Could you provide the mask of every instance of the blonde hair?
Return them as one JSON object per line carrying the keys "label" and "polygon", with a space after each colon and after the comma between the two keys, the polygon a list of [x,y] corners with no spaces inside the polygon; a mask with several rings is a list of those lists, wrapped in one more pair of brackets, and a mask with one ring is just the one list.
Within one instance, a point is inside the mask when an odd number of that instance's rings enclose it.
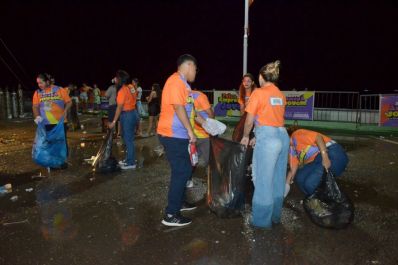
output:
{"label": "blonde hair", "polygon": [[260,74],[263,78],[265,81],[274,83],[278,81],[279,80],[280,66],[281,62],[278,60],[274,61],[276,62],[269,63],[264,66],[260,69]]}

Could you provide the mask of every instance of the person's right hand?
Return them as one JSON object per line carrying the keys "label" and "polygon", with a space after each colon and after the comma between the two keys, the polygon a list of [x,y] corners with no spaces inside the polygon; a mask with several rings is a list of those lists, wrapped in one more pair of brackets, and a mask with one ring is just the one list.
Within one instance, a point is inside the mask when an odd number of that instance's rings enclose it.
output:
{"label": "person's right hand", "polygon": [[113,122],[108,122],[108,128],[111,129],[115,126],[115,122],[111,121]]}
{"label": "person's right hand", "polygon": [[249,137],[246,136],[242,137],[242,138],[240,143],[245,146],[246,146],[246,148],[249,143]]}
{"label": "person's right hand", "polygon": [[35,117],[34,121],[37,125],[43,121],[43,118],[40,116],[36,116],[36,119]]}
{"label": "person's right hand", "polygon": [[188,131],[188,132],[190,143],[196,143],[196,139],[197,141],[196,137],[192,131]]}

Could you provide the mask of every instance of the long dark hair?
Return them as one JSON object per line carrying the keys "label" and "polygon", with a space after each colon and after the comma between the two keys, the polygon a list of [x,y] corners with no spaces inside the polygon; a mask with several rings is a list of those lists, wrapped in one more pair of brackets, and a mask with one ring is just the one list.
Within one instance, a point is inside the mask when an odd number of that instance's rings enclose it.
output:
{"label": "long dark hair", "polygon": [[154,83],[152,86],[153,91],[157,92],[156,93],[156,95],[160,102],[161,98],[162,92],[160,85],[158,83]]}
{"label": "long dark hair", "polygon": [[120,80],[120,82],[116,87],[118,91],[123,85],[131,83],[130,82],[130,76],[126,71],[122,70],[118,70],[116,73],[116,77]]}
{"label": "long dark hair", "polygon": [[38,78],[42,80],[45,82],[49,82],[49,84],[54,84],[55,82],[55,80],[50,74],[46,73],[41,73],[37,75],[37,79]]}

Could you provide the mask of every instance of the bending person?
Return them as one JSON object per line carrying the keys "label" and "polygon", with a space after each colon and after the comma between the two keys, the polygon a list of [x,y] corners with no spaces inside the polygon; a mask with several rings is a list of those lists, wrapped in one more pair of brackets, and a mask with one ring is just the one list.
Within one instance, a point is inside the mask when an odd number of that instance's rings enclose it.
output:
{"label": "bending person", "polygon": [[305,195],[309,196],[313,194],[320,183],[324,172],[324,169],[332,171],[336,177],[340,176],[345,170],[349,160],[342,146],[337,143],[330,138],[317,132],[303,129],[293,131],[293,129],[288,131],[291,133],[290,146],[290,152],[289,159],[290,169],[287,176],[287,183],[292,183],[293,179],[296,179],[296,182],[300,189]]}

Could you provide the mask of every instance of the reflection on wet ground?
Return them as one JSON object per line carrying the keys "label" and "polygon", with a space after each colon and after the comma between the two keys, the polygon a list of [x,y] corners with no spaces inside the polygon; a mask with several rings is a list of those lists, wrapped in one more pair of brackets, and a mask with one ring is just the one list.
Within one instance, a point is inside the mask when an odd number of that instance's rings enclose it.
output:
{"label": "reflection on wet ground", "polygon": [[[209,211],[203,198],[206,187],[206,170],[198,169],[194,176],[195,187],[188,195],[192,201],[198,201],[200,208],[186,214],[194,219],[192,226],[181,228],[168,228],[160,224],[166,200],[169,171],[167,162],[153,150],[159,143],[156,137],[135,139],[139,169],[132,171],[122,171],[110,174],[96,174],[85,160],[95,156],[102,141],[102,134],[86,125],[87,133],[70,133],[70,157],[68,169],[48,172],[34,165],[30,160],[30,149],[26,148],[15,152],[1,151],[0,180],[2,184],[12,182],[14,192],[0,197],[0,238],[5,243],[0,245],[0,264],[196,264],[394,264],[398,263],[393,253],[397,242],[398,206],[398,181],[396,174],[398,167],[398,145],[393,145],[374,138],[332,135],[347,150],[350,160],[349,169],[339,181],[342,188],[354,202],[356,209],[354,223],[345,230],[329,230],[320,228],[311,223],[303,209],[301,202],[303,196],[294,185],[284,205],[281,224],[270,230],[255,230],[247,223],[250,207],[249,203],[243,218],[221,219]],[[123,146],[116,140],[114,146],[114,155],[120,159],[124,157]],[[16,130],[30,131],[21,125]],[[26,139],[35,132],[23,133]],[[43,177],[31,178],[41,173]],[[12,196],[17,196],[16,201],[11,201]]]}

